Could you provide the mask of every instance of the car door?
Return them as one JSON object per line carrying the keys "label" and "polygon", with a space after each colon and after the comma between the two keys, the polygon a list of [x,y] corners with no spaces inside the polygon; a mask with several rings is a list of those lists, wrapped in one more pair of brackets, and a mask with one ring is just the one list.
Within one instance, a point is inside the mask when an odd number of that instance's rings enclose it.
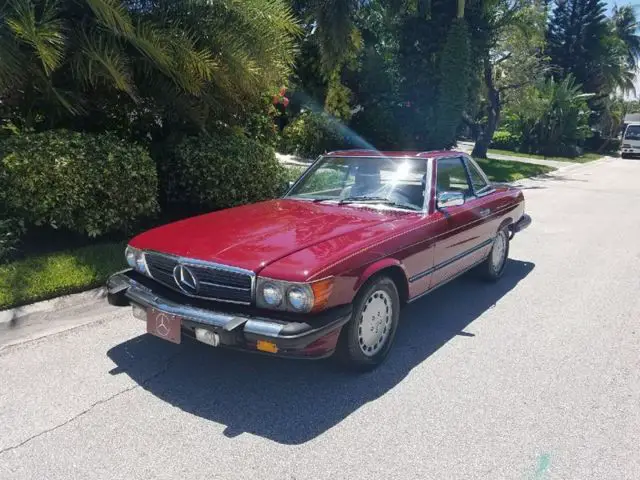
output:
{"label": "car door", "polygon": [[463,205],[453,206],[437,210],[434,217],[442,225],[435,242],[434,265],[429,288],[433,288],[466,270],[486,257],[491,247],[492,237],[489,224],[491,212],[486,206],[486,198],[493,190],[486,178],[480,172],[471,170],[469,159],[463,156],[438,158],[435,163],[436,173],[436,200],[439,194],[446,192],[462,192],[465,200]]}

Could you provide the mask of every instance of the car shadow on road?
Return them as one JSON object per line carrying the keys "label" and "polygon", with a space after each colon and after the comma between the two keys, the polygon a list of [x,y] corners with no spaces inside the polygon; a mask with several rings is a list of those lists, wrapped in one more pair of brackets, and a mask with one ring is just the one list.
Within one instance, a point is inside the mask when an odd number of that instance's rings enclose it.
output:
{"label": "car shadow on road", "polygon": [[[311,362],[284,360],[213,348],[189,341],[177,346],[148,335],[140,336],[109,349],[108,355],[117,366],[111,373],[125,373],[150,393],[184,411],[227,426],[223,434],[231,437],[247,432],[284,444],[301,444],[313,439],[339,423],[362,406],[380,397],[400,383],[416,366],[428,361],[431,355],[455,336],[474,337],[463,330],[508,293],[534,269],[534,263],[510,260],[503,278],[496,284],[482,283],[467,274],[404,308],[394,346],[386,362],[375,371],[358,375],[341,371],[331,361]],[[150,358],[156,369],[155,374],[150,367]],[[164,362],[167,368],[157,369]]]}

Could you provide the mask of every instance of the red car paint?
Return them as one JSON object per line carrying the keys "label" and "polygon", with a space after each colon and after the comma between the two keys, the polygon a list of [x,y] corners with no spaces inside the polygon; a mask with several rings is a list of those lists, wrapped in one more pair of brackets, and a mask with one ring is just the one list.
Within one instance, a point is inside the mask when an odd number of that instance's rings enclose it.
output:
{"label": "red car paint", "polygon": [[[134,238],[130,244],[134,247],[229,265],[251,270],[259,276],[290,281],[306,282],[335,276],[334,286],[327,308],[352,302],[359,288],[367,279],[383,270],[394,269],[400,282],[399,289],[405,301],[415,299],[482,260],[490,252],[492,239],[500,227],[517,222],[524,213],[524,199],[521,191],[513,187],[499,186],[487,195],[467,200],[464,205],[436,210],[436,188],[437,159],[445,157],[467,157],[464,153],[448,151],[430,152],[379,152],[364,150],[331,152],[328,156],[397,157],[413,157],[424,158],[431,173],[428,191],[428,207],[425,213],[311,202],[284,198],[224,210],[192,218],[150,230]],[[332,351],[339,336],[333,335],[314,345],[314,354],[319,345]]]}

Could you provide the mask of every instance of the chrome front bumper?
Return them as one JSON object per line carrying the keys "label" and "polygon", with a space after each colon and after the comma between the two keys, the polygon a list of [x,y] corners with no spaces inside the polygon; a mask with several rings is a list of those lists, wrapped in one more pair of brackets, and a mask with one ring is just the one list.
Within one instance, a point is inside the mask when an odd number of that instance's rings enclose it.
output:
{"label": "chrome front bumper", "polygon": [[338,307],[315,317],[308,323],[304,321],[290,321],[236,312],[225,312],[183,304],[175,300],[180,294],[167,295],[161,292],[167,288],[155,284],[155,282],[131,270],[127,270],[113,275],[107,281],[108,298],[110,303],[120,306],[135,305],[146,309],[151,308],[180,317],[192,323],[217,331],[241,334],[243,342],[255,342],[259,340],[265,340],[275,343],[283,352],[303,350],[315,341],[340,329],[351,317],[351,306]]}

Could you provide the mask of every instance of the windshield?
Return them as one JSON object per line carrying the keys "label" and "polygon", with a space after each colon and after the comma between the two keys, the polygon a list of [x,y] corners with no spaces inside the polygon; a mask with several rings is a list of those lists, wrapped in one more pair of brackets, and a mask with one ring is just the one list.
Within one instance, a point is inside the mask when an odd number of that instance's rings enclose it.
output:
{"label": "windshield", "polygon": [[311,171],[294,187],[286,197],[320,201],[356,204],[360,203],[379,204],[411,210],[423,210],[426,172],[426,160],[415,158],[355,157],[323,157],[313,166]]}
{"label": "windshield", "polygon": [[629,125],[626,130],[624,137],[625,140],[640,140],[640,125]]}

